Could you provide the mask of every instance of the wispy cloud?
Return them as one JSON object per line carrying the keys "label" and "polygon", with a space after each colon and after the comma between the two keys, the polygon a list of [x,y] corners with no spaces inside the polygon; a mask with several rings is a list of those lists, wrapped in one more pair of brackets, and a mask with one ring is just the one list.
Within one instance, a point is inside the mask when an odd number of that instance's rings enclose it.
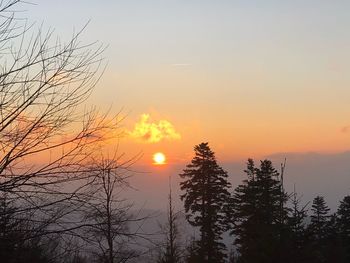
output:
{"label": "wispy cloud", "polygon": [[192,64],[186,63],[173,63],[175,64],[171,64],[171,66],[177,67],[192,66]]}
{"label": "wispy cloud", "polygon": [[155,143],[159,142],[163,140],[180,140],[181,136],[175,129],[172,123],[166,120],[160,120],[157,122],[152,122],[149,114],[142,114],[139,120],[135,125],[133,130],[129,132],[130,136],[142,142],[149,143]]}

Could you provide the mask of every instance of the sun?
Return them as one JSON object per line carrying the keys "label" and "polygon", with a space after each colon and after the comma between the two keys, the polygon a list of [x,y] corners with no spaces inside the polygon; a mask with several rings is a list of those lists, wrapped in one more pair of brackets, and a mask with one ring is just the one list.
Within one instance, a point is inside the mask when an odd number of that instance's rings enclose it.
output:
{"label": "sun", "polygon": [[165,164],[166,158],[164,154],[160,152],[158,152],[153,155],[153,160],[155,165],[161,165]]}

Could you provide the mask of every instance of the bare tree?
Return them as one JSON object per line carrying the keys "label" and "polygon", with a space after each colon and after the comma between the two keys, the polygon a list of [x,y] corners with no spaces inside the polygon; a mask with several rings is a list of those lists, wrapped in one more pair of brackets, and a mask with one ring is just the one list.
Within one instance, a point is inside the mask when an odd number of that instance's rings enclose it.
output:
{"label": "bare tree", "polygon": [[[0,210],[0,219],[11,217],[14,223],[22,220],[32,227],[21,238],[21,242],[52,239],[58,247],[55,251],[56,261],[67,260],[67,252],[73,260],[81,261],[90,252],[95,252],[101,262],[125,262],[136,256],[135,239],[144,237],[139,235],[140,226],[130,231],[129,222],[142,222],[141,216],[133,216],[131,210],[132,206],[120,197],[119,192],[128,186],[127,180],[130,166],[137,157],[121,162],[122,156],[114,156],[109,159],[96,160],[100,154],[106,141],[114,137],[119,118],[101,114],[94,108],[86,109],[84,103],[91,93],[102,73],[102,54],[104,47],[95,43],[84,45],[79,40],[83,30],[74,33],[69,41],[65,43],[54,37],[53,31],[34,30],[34,26],[27,26],[24,21],[16,18],[16,11],[23,3],[18,0],[0,1],[0,193],[5,194],[8,201],[14,204],[12,210]],[[86,252],[81,247],[87,245],[91,250]]]}
{"label": "bare tree", "polygon": [[[93,181],[90,185],[94,192],[93,197],[89,203],[89,207],[86,211],[86,229],[90,235],[87,238],[88,242],[93,245],[92,251],[98,262],[108,263],[121,262],[126,262],[138,256],[138,254],[134,245],[138,237],[143,238],[142,234],[139,232],[140,228],[135,226],[139,223],[141,226],[145,218],[133,214],[132,205],[122,198],[121,194],[125,188],[129,187],[127,179],[130,175],[130,166],[136,159],[129,159],[123,163],[120,156],[115,156],[111,159],[103,159],[95,164],[96,169],[91,169],[97,171]],[[134,230],[131,230],[130,223],[134,224]]]}
{"label": "bare tree", "polygon": [[17,10],[22,7],[22,1],[16,0],[0,1],[0,192],[6,193],[8,199],[16,204],[12,216],[20,218],[31,213],[33,217],[27,217],[35,227],[26,238],[35,238],[42,235],[58,233],[77,234],[76,230],[82,227],[77,214],[84,209],[90,196],[89,192],[90,177],[94,175],[89,164],[95,153],[104,141],[108,139],[116,125],[116,119],[98,113],[94,108],[88,109],[84,108],[84,103],[91,93],[102,73],[102,54],[104,47],[96,43],[82,44],[79,40],[83,30],[77,32],[65,43],[55,37],[51,30],[45,32],[40,28],[36,31],[34,26],[27,26],[26,21],[16,18]]}
{"label": "bare tree", "polygon": [[166,224],[162,228],[165,235],[165,243],[162,247],[159,257],[158,262],[161,263],[176,263],[181,262],[182,253],[180,245],[180,234],[178,225],[179,217],[181,211],[175,212],[173,205],[172,196],[171,176],[169,176],[169,194],[168,198],[169,204],[167,214],[167,220]]}

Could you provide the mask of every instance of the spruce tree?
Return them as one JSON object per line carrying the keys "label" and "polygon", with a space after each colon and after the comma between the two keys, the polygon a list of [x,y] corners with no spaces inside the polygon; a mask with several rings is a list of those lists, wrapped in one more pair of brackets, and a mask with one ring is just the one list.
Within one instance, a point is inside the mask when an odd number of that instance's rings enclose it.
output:
{"label": "spruce tree", "polygon": [[199,246],[198,255],[201,263],[210,262],[215,262],[219,263],[224,261],[226,257],[225,252],[225,246],[222,242],[222,233],[227,229],[225,207],[230,197],[229,189],[230,184],[227,180],[228,174],[217,163],[214,152],[210,148],[207,143],[202,143],[194,147],[195,155],[190,164],[189,163],[180,175],[185,180],[180,183],[181,189],[186,192],[180,196],[182,201],[183,199],[187,220],[192,226],[199,227],[201,235],[198,245]]}
{"label": "spruce tree", "polygon": [[308,230],[310,237],[310,245],[311,257],[310,262],[315,262],[319,263],[326,262],[327,237],[329,228],[330,218],[329,212],[330,210],[325,202],[324,197],[318,196],[314,198],[311,210],[312,212],[310,225],[308,226]]}
{"label": "spruce tree", "polygon": [[316,240],[320,240],[324,238],[326,234],[327,229],[327,225],[330,217],[329,212],[330,210],[326,204],[324,197],[320,196],[318,196],[314,198],[311,210],[312,211],[310,228]]}
{"label": "spruce tree", "polygon": [[240,185],[234,191],[231,201],[231,207],[232,211],[231,220],[233,228],[232,233],[235,237],[235,243],[238,247],[239,257],[239,262],[245,263],[274,262],[281,262],[281,248],[283,233],[282,228],[285,222],[281,222],[281,218],[286,218],[288,210],[284,206],[286,197],[279,179],[279,174],[270,161],[268,160],[261,161],[260,168],[255,167],[253,160],[249,159],[247,165],[245,172],[248,178]]}
{"label": "spruce tree", "polygon": [[230,211],[232,212],[230,216],[233,228],[231,232],[235,237],[235,245],[238,245],[238,251],[240,255],[240,262],[250,262],[250,259],[255,257],[252,252],[254,249],[256,243],[258,230],[258,219],[256,211],[258,199],[256,193],[256,170],[254,162],[252,159],[248,159],[247,168],[244,172],[247,174],[247,179],[243,180],[243,184],[237,186],[231,199]]}
{"label": "spruce tree", "polygon": [[345,260],[346,257],[344,248],[342,242],[341,238],[341,234],[338,223],[338,218],[336,213],[330,216],[326,227],[326,232],[324,240],[324,258],[325,258],[324,262],[327,263],[348,263],[349,261],[350,260]]}
{"label": "spruce tree", "polygon": [[344,261],[342,262],[350,262],[350,196],[345,196],[341,202],[337,211],[337,228],[340,234],[341,245],[342,245],[344,256]]}
{"label": "spruce tree", "polygon": [[287,254],[290,256],[289,262],[298,263],[304,262],[308,262],[307,243],[306,221],[307,217],[307,212],[306,208],[308,204],[304,205],[305,206],[300,206],[301,201],[297,194],[294,185],[294,190],[291,196],[291,205],[292,205],[290,214],[288,218],[288,225],[290,233],[290,253]]}

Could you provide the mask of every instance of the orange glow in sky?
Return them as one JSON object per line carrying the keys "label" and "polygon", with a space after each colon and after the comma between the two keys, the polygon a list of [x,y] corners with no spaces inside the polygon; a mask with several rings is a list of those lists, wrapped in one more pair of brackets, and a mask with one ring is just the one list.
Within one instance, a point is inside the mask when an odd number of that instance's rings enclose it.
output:
{"label": "orange glow in sky", "polygon": [[152,143],[156,143],[161,141],[165,139],[168,140],[179,140],[181,137],[179,133],[175,129],[172,123],[168,121],[163,119],[158,122],[152,122],[149,114],[142,114],[140,119],[135,125],[133,131],[129,132],[130,136],[134,138],[139,140],[139,142]]}
{"label": "orange glow in sky", "polygon": [[164,154],[160,152],[158,152],[153,155],[153,160],[155,165],[161,165],[165,164],[166,158]]}

